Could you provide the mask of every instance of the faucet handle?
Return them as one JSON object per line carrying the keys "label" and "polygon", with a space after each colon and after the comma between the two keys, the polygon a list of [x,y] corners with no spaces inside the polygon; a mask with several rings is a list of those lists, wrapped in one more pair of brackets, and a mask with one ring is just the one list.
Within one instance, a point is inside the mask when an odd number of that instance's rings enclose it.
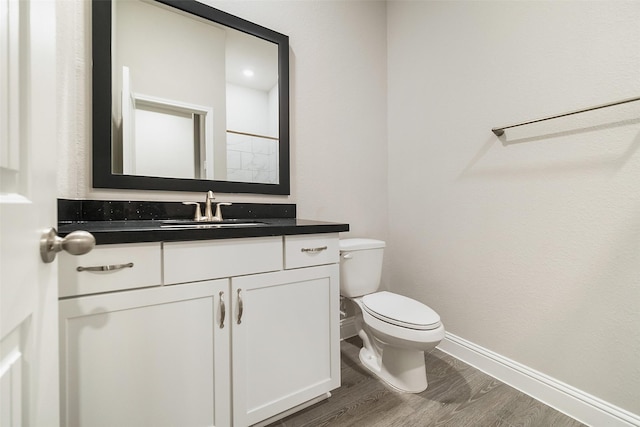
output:
{"label": "faucet handle", "polygon": [[221,206],[229,206],[233,204],[231,203],[225,202],[221,202],[216,204],[216,208],[215,217],[217,221],[222,221],[223,219],[221,210]]}
{"label": "faucet handle", "polygon": [[194,220],[195,221],[202,221],[204,218],[201,212],[200,205],[200,203],[196,202],[182,202],[183,205],[195,205]]}

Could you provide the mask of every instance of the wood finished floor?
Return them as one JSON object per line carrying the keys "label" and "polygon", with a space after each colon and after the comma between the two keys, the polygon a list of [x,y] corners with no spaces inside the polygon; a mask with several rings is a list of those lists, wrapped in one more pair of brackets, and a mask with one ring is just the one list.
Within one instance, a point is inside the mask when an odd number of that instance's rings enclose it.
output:
{"label": "wood finished floor", "polygon": [[342,386],[333,392],[331,398],[274,423],[268,427],[362,426],[367,427],[418,427],[435,426],[474,427],[578,427],[584,425],[437,349],[426,355],[427,376],[429,383],[427,390],[419,394],[409,394],[395,392],[370,375],[360,363],[357,355],[362,342],[356,337],[341,342],[342,362]]}

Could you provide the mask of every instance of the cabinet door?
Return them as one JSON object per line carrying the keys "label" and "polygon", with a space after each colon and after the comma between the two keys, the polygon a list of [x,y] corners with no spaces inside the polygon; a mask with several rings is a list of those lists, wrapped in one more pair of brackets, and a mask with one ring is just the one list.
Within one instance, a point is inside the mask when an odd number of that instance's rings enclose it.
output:
{"label": "cabinet door", "polygon": [[233,418],[235,426],[246,426],[263,420],[324,394],[340,385],[339,316],[339,276],[338,265],[323,266],[232,278],[233,316],[230,320],[233,325],[232,353],[233,357]]}
{"label": "cabinet door", "polygon": [[61,403],[62,426],[230,426],[229,369],[230,326],[227,315],[222,329],[220,325],[222,311],[221,296],[226,300],[229,284],[228,279],[76,298],[60,301]]}

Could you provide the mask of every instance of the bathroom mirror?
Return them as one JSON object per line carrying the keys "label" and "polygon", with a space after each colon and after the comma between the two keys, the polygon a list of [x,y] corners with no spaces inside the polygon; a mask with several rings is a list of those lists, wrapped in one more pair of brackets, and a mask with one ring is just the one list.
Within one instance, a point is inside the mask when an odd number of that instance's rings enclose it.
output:
{"label": "bathroom mirror", "polygon": [[287,36],[193,0],[93,0],[92,6],[93,90],[93,186],[97,188],[225,192],[267,194],[289,194],[289,49]]}

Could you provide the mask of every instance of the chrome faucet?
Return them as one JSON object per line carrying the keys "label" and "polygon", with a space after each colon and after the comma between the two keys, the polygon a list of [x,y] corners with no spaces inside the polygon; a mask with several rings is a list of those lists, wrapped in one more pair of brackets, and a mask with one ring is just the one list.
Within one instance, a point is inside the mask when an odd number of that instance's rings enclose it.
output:
{"label": "chrome faucet", "polygon": [[200,203],[194,202],[183,202],[183,204],[188,205],[195,205],[194,221],[209,222],[219,222],[223,221],[221,209],[221,206],[229,206],[233,203],[225,203],[221,202],[216,204],[215,215],[212,212],[212,203],[215,199],[214,195],[212,191],[208,191],[206,196],[205,205],[205,211],[204,215],[201,214]]}

